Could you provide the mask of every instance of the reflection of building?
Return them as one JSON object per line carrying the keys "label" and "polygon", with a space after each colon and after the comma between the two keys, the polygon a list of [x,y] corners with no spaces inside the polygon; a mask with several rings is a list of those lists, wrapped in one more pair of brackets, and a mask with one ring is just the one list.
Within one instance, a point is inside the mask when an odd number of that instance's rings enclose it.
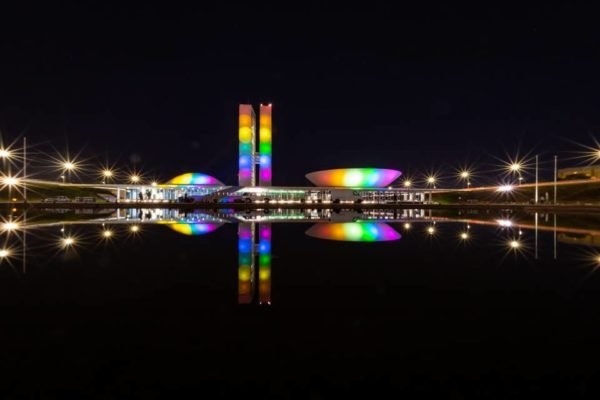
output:
{"label": "reflection of building", "polygon": [[600,165],[594,165],[590,166],[585,166],[559,169],[557,172],[558,179],[587,179],[600,178]]}
{"label": "reflection of building", "polygon": [[[259,304],[271,304],[271,224],[239,223],[238,228],[238,304],[252,304],[255,298],[256,280],[258,279],[258,300]],[[256,259],[258,256],[258,277],[256,275]],[[258,225],[258,235],[256,235],[256,225]]]}

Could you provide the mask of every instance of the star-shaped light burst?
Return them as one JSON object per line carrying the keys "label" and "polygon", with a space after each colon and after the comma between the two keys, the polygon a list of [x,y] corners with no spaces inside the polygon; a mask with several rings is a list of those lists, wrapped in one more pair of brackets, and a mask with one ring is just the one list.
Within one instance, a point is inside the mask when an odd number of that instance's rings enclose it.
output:
{"label": "star-shaped light burst", "polygon": [[81,173],[85,172],[88,166],[85,160],[82,159],[79,153],[73,156],[70,155],[68,151],[64,154],[56,153],[58,154],[54,156],[49,156],[52,166],[54,171],[58,172],[63,182],[68,182],[72,176],[79,178]]}
{"label": "star-shaped light burst", "polygon": [[101,165],[97,172],[98,177],[102,183],[107,183],[115,181],[118,177],[118,172],[115,166],[116,165],[111,165],[107,163]]}
{"label": "star-shaped light burst", "polygon": [[591,145],[580,144],[582,143],[576,143],[580,148],[582,150],[577,151],[574,158],[579,159],[585,161],[589,165],[594,164],[600,161],[600,142],[596,138],[592,138],[594,144],[590,146]]}

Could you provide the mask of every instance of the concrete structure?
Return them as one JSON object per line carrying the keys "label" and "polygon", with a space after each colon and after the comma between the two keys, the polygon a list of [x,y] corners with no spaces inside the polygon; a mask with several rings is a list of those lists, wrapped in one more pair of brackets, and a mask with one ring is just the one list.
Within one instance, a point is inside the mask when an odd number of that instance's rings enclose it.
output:
{"label": "concrete structure", "polygon": [[568,168],[558,169],[558,179],[564,180],[567,179],[593,179],[600,178],[600,165],[593,165],[589,166],[584,166]]}

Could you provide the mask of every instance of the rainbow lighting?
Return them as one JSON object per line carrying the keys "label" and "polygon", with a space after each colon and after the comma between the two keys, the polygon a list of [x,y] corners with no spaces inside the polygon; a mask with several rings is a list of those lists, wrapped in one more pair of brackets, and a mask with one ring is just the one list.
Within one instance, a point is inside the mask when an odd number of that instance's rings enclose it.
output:
{"label": "rainbow lighting", "polygon": [[260,155],[259,162],[259,186],[272,186],[272,104],[260,105],[259,130],[259,151]]}
{"label": "rainbow lighting", "polygon": [[401,176],[401,172],[397,170],[374,168],[348,168],[346,169],[335,169],[318,171],[307,174],[306,178],[316,186],[331,187],[385,187],[389,185]]}
{"label": "rainbow lighting", "polygon": [[391,241],[398,240],[402,237],[398,232],[388,225],[384,223],[322,223],[314,225],[306,231],[307,235],[315,238],[340,241],[361,242],[368,242]]}
{"label": "rainbow lighting", "polygon": [[238,226],[238,304],[248,304],[252,302],[253,292],[254,257],[254,224],[244,223],[240,223]]}
{"label": "rainbow lighting", "polygon": [[259,303],[269,305],[271,304],[271,231],[271,224],[259,224],[259,249],[258,247],[259,267],[258,275],[259,283]]}
{"label": "rainbow lighting", "polygon": [[180,223],[167,225],[173,230],[179,233],[190,236],[194,236],[207,234],[213,232],[219,228],[224,224],[218,223],[194,223],[190,224]]}
{"label": "rainbow lighting", "polygon": [[252,105],[246,104],[239,104],[239,167],[238,178],[239,186],[255,186],[255,128],[255,114]]}
{"label": "rainbow lighting", "polygon": [[224,185],[221,181],[209,175],[200,173],[187,173],[176,176],[169,181],[168,180],[168,184],[183,185]]}

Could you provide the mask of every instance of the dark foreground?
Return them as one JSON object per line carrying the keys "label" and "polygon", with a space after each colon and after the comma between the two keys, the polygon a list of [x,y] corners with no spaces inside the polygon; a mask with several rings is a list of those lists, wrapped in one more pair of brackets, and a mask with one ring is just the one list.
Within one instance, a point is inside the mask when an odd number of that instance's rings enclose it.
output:
{"label": "dark foreground", "polygon": [[19,263],[0,269],[0,338],[4,348],[0,364],[2,398],[232,398],[375,398],[390,397],[429,398],[434,395],[455,398],[535,398],[551,394],[571,399],[592,396],[597,389],[600,354],[600,278],[584,257],[590,249],[558,243],[558,259],[554,261],[551,234],[540,233],[538,259],[534,260],[532,232],[523,232],[523,252],[507,252],[504,240],[515,232],[471,226],[472,240],[468,245],[456,240],[462,224],[439,226],[436,237],[426,237],[423,226],[416,224],[395,242],[356,243],[321,240],[304,235],[308,224],[274,224],[272,246],[272,305],[238,304],[237,225],[229,224],[205,236],[183,236],[159,226],[147,227],[136,237],[119,236],[109,246],[94,243],[94,232],[80,231],[89,243],[70,253],[42,247],[41,241],[57,233],[57,229],[42,231],[32,238],[32,253],[26,274],[21,273]]}

